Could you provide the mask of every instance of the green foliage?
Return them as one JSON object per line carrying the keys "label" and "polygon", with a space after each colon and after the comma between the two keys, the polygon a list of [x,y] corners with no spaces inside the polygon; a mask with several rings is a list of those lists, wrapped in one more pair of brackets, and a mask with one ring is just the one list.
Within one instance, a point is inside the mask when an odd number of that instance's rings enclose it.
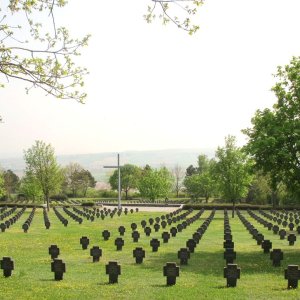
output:
{"label": "green foliage", "polygon": [[199,7],[203,4],[204,0],[196,1],[192,1],[187,5],[183,6],[178,3],[172,3],[171,1],[159,0],[155,0],[153,5],[147,7],[147,13],[143,16],[147,23],[152,23],[156,19],[157,15],[157,10],[161,11],[158,15],[160,20],[161,20],[163,25],[170,23],[170,22],[174,24],[179,28],[185,30],[188,34],[192,35],[196,33],[199,29],[199,25],[194,24],[192,17],[196,15]]}
{"label": "green foliage", "polygon": [[36,177],[33,176],[29,173],[28,173],[21,179],[20,184],[19,192],[25,195],[26,198],[32,200],[35,202],[41,200],[43,196],[43,192],[41,186],[38,181]]}
{"label": "green foliage", "polygon": [[5,194],[5,185],[3,173],[2,173],[0,169],[0,198],[2,198]]}
{"label": "green foliage", "polygon": [[138,188],[142,197],[145,197],[153,201],[160,197],[167,197],[170,192],[171,191],[174,179],[171,173],[164,167],[160,169],[145,168],[142,172],[141,178],[138,183]]}
{"label": "green foliage", "polygon": [[214,160],[210,159],[205,155],[198,155],[198,167],[194,167],[191,165],[187,168],[186,172],[186,176],[184,182],[185,188],[186,186],[186,191],[192,198],[197,200],[200,197],[204,197],[207,202],[212,195],[215,189],[215,184],[213,176],[213,170]]}
{"label": "green foliage", "polygon": [[88,188],[91,187],[95,187],[96,183],[95,179],[89,171],[84,169],[80,164],[76,163],[70,163],[63,169],[64,177],[64,184],[63,186],[66,193],[70,192],[71,190],[72,197],[76,197],[80,194],[84,197],[86,196]]}
{"label": "green foliage", "polygon": [[214,166],[214,175],[220,191],[224,199],[225,200],[234,202],[246,196],[252,179],[250,172],[251,168],[251,161],[247,157],[245,153],[243,153],[241,149],[236,146],[235,136],[228,136],[225,140],[225,147],[218,147],[215,155],[216,159]]}
{"label": "green foliage", "polygon": [[[67,1],[61,0],[17,0],[1,1],[0,12],[0,72],[4,77],[5,80],[14,79],[19,79],[28,83],[27,93],[32,88],[39,88],[49,94],[62,99],[74,99],[80,102],[84,101],[86,95],[82,90],[84,83],[83,78],[87,71],[86,69],[76,66],[73,58],[79,55],[81,48],[87,45],[89,36],[79,39],[75,39],[70,36],[68,30],[63,27],[58,27],[55,21],[55,10],[66,5]],[[50,27],[50,32],[46,30]],[[0,86],[3,86],[0,81]]]}
{"label": "green foliage", "polygon": [[19,185],[19,177],[11,170],[7,170],[3,172],[4,184],[5,190],[8,197],[9,199],[12,193],[16,193],[17,190]]}
{"label": "green foliage", "polygon": [[256,168],[263,171],[264,174],[269,174],[271,181],[273,192],[277,192],[279,183],[285,185],[290,198],[299,198],[300,192],[300,129],[300,57],[293,57],[289,65],[282,67],[278,67],[275,77],[279,80],[272,89],[277,98],[277,102],[272,109],[258,110],[251,121],[253,127],[242,131],[250,138],[246,146],[245,149],[254,159]]}
{"label": "green foliage", "polygon": [[[128,198],[128,193],[130,189],[134,189],[137,188],[139,179],[141,172],[140,168],[134,165],[130,164],[125,164],[125,165],[121,167],[120,171],[121,183],[121,190],[125,192],[125,197],[127,201]],[[113,190],[118,190],[118,170],[116,169],[110,177],[109,182]]]}
{"label": "green foliage", "polygon": [[63,180],[63,174],[61,169],[57,163],[54,154],[54,149],[51,145],[47,145],[42,141],[36,141],[34,145],[26,151],[24,151],[24,158],[26,165],[25,175],[35,184],[37,184],[42,191],[46,201],[49,210],[49,198],[51,194],[55,194],[60,191]]}

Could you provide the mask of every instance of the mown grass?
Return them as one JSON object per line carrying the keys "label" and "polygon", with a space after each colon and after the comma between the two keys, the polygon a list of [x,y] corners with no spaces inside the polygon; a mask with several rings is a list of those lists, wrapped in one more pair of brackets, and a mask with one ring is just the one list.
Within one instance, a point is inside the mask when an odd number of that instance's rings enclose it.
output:
{"label": "mown grass", "polygon": [[[146,237],[141,229],[140,220],[162,215],[163,213],[142,212],[108,218],[104,220],[98,219],[92,222],[86,220],[80,225],[69,219],[69,227],[63,227],[52,210],[49,214],[51,225],[50,230],[46,230],[43,223],[42,209],[38,209],[28,233],[23,233],[21,226],[31,212],[28,208],[26,213],[6,233],[0,233],[0,257],[9,256],[15,260],[15,270],[12,277],[6,278],[0,275],[0,299],[7,299],[300,299],[300,290],[286,290],[287,283],[284,277],[284,270],[288,264],[300,264],[300,240],[293,246],[288,246],[288,242],[280,240],[278,236],[269,231],[257,223],[245,212],[242,213],[268,238],[273,242],[273,248],[281,248],[284,252],[284,260],[281,267],[273,267],[268,254],[263,254],[262,250],[251,237],[237,217],[230,219],[237,258],[236,262],[241,268],[241,277],[236,288],[226,288],[223,276],[223,270],[225,263],[223,257],[223,211],[217,211],[214,219],[189,260],[189,266],[180,266],[180,275],[175,286],[167,287],[162,269],[166,262],[179,262],[177,258],[177,252],[186,242],[209,215],[211,211],[205,211],[201,218],[175,237],[170,239],[168,244],[162,244],[157,253],[153,253],[149,244],[150,239],[154,237],[161,239],[162,228],[158,233],[152,232],[151,237]],[[67,270],[62,281],[54,281],[54,276],[50,268],[51,261],[48,252],[48,247],[52,244],[57,244],[61,252],[60,258],[64,260]],[[82,250],[79,240],[84,234],[90,238],[90,246],[99,245],[103,250],[103,256],[98,263],[93,263],[88,250]],[[109,260],[117,260],[122,268],[118,284],[108,285],[108,277],[105,273],[105,266]],[[120,225],[126,226],[125,243],[122,251],[117,251],[113,241],[119,236],[117,229]],[[146,256],[143,264],[137,266],[131,252],[137,246],[145,248]],[[141,234],[141,238],[138,243],[132,243],[130,224],[135,221]],[[100,233],[105,229],[111,230],[111,237],[109,241],[104,241]]]}

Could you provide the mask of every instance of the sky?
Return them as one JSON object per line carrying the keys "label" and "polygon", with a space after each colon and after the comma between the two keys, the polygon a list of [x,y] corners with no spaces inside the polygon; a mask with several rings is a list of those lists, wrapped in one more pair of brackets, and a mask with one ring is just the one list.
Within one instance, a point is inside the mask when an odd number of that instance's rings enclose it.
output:
{"label": "sky", "polygon": [[[288,64],[292,57],[300,55],[299,19],[300,1],[296,0],[206,0],[193,21],[200,26],[200,30],[192,36],[170,24],[164,27],[158,19],[152,24],[145,23],[143,16],[152,0],[109,1],[73,0],[61,11],[57,11],[57,25],[66,25],[74,36],[92,35],[89,46],[82,51],[80,65],[87,67],[90,73],[85,79],[85,90],[88,94],[85,105],[72,100],[59,100],[36,89],[26,95],[24,83],[12,79],[0,92],[0,114],[5,121],[0,126],[0,158],[22,156],[24,150],[32,146],[35,140],[42,140],[52,145],[58,155],[88,153],[191,148],[216,148],[224,145],[224,137],[230,134],[237,137],[238,146],[247,142],[240,130],[251,126],[251,119],[257,109],[271,108],[277,99],[270,90],[276,79],[272,76],[276,71],[277,66]],[[0,74],[0,82],[6,81]]]}

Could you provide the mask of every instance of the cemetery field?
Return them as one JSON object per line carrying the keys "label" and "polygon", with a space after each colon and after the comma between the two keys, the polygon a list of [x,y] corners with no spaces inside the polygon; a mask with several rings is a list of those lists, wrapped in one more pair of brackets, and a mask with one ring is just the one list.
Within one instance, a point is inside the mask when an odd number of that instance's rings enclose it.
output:
{"label": "cemetery field", "polygon": [[[7,299],[300,299],[300,289],[287,289],[287,281],[284,277],[284,270],[291,264],[300,264],[300,240],[290,247],[287,239],[280,240],[279,236],[259,223],[245,211],[240,212],[265,237],[272,242],[273,249],[280,248],[284,256],[279,267],[273,267],[269,254],[265,254],[262,249],[252,237],[237,215],[232,220],[230,210],[228,214],[236,258],[235,263],[242,269],[236,287],[227,288],[224,273],[225,261],[223,257],[224,227],[224,211],[216,211],[202,237],[191,255],[187,265],[181,265],[177,255],[178,249],[186,247],[186,243],[203,223],[211,215],[212,211],[206,210],[186,228],[169,239],[168,243],[163,243],[162,232],[166,231],[170,232],[170,228],[196,215],[199,211],[192,211],[183,219],[155,232],[153,226],[149,224],[149,218],[161,217],[167,212],[138,212],[116,215],[112,218],[108,215],[103,219],[97,218],[92,222],[83,217],[83,223],[79,224],[69,217],[61,208],[56,208],[68,221],[67,228],[60,222],[52,208],[48,214],[51,225],[50,230],[45,228],[42,208],[37,208],[27,234],[23,232],[22,225],[29,216],[32,209],[28,207],[19,220],[4,232],[0,232],[0,258],[8,256],[14,260],[14,270],[11,277],[4,277],[1,269],[0,282],[0,299]],[[60,249],[59,258],[63,260],[66,266],[66,270],[61,281],[55,281],[51,268],[51,258],[47,251],[51,244],[56,244]],[[180,269],[175,286],[166,286],[166,279],[163,275],[163,267],[168,262],[176,262]],[[121,273],[116,284],[108,284],[108,277],[105,273],[105,265],[110,261],[117,261],[121,267]],[[119,235],[118,228],[122,225],[127,229],[123,237],[124,243],[122,251],[117,251],[114,242]],[[145,257],[142,264],[136,264],[132,251],[137,247],[142,247],[145,251]],[[99,246],[102,250],[100,261],[93,264],[90,249],[94,246]],[[133,242],[131,224],[137,223],[137,230],[140,234],[139,242]],[[153,252],[149,241],[154,238],[160,239],[160,246],[157,252]],[[83,236],[87,236],[91,240],[87,250],[83,250],[79,240]],[[144,219],[152,230],[151,236],[146,236],[141,224]],[[109,230],[111,235],[108,241],[104,241],[101,232],[105,229]],[[176,215],[181,215],[189,211],[181,211]],[[253,212],[265,219],[257,210]]]}

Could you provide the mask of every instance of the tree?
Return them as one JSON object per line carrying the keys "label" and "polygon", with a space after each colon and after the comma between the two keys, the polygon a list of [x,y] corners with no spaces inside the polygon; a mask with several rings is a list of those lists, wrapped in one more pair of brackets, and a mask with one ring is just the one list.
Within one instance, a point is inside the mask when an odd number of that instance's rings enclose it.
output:
{"label": "tree", "polygon": [[174,24],[179,28],[184,30],[191,35],[195,33],[199,30],[199,26],[194,24],[191,19],[192,16],[196,15],[198,8],[203,4],[203,0],[197,1],[190,1],[190,4],[183,6],[176,2],[172,3],[172,1],[168,0],[153,0],[153,5],[148,5],[147,13],[143,16],[147,23],[152,23],[155,18],[156,18],[157,14],[157,10],[159,10],[159,16],[164,26],[170,22]]}
{"label": "tree", "polygon": [[[300,57],[293,57],[289,65],[282,67],[278,67],[276,75],[278,81],[272,89],[277,98],[277,102],[272,109],[258,110],[255,114],[251,121],[253,127],[243,130],[243,133],[247,135],[249,139],[245,149],[254,159],[256,169],[261,171],[265,174],[269,174],[271,181],[271,185],[273,192],[273,199],[277,199],[276,195],[279,185],[284,184],[290,196],[299,200],[300,192],[300,129]],[[273,201],[274,206],[277,201]]]}
{"label": "tree", "polygon": [[81,192],[85,198],[88,187],[95,187],[96,182],[94,178],[91,173],[87,170],[84,169],[80,164],[76,163],[69,163],[64,169],[64,175],[65,179],[64,184],[64,189],[67,190],[71,190],[72,196],[75,197],[77,196],[79,192]]}
{"label": "tree", "polygon": [[19,183],[19,178],[12,170],[8,170],[3,172],[4,182],[4,187],[6,191],[6,193],[9,199],[12,193],[15,193],[18,187]]}
{"label": "tree", "polygon": [[156,169],[148,168],[143,170],[138,184],[138,188],[142,196],[148,198],[153,201],[158,198],[161,197],[167,198],[168,195],[171,190],[173,182],[173,177],[171,173],[164,167],[160,169]]}
{"label": "tree", "polygon": [[236,145],[235,137],[231,136],[225,137],[225,145],[223,148],[219,146],[215,154],[216,160],[214,167],[214,174],[221,193],[225,200],[233,202],[233,209],[232,214],[234,218],[234,213],[235,205],[236,201],[246,196],[248,191],[249,186],[252,180],[252,177],[250,172],[251,168],[251,162],[248,158],[246,154],[239,148]]}
{"label": "tree", "polygon": [[[137,188],[138,182],[140,175],[140,168],[134,165],[130,164],[125,164],[125,165],[121,167],[120,171],[121,183],[121,188],[125,193],[125,198],[127,201],[128,197],[128,191],[129,193],[130,189],[134,189]],[[118,190],[118,170],[115,170],[109,179],[109,182],[113,190]]]}
{"label": "tree", "polygon": [[37,200],[42,198],[43,196],[43,192],[41,187],[39,183],[35,177],[30,175],[31,174],[26,174],[20,181],[20,186],[19,191],[26,196],[27,199],[32,199],[34,203]]}
{"label": "tree", "polygon": [[176,194],[177,199],[179,197],[179,193],[182,187],[183,186],[182,181],[184,175],[184,171],[183,171],[182,167],[177,164],[176,164],[172,171],[175,180],[174,183],[174,187]]}
{"label": "tree", "polygon": [[[7,0],[2,3],[0,7],[0,72],[8,82],[11,79],[19,79],[28,83],[27,93],[32,88],[39,88],[49,94],[62,99],[74,99],[82,103],[87,95],[81,90],[84,83],[83,78],[87,71],[86,69],[76,66],[73,58],[79,55],[81,48],[87,45],[89,36],[79,39],[72,38],[66,28],[57,26],[55,19],[55,13],[56,9],[66,6],[67,1],[63,0]],[[49,23],[52,28],[51,33],[44,29],[49,27]],[[0,86],[4,87],[3,83],[0,80]]]}
{"label": "tree", "polygon": [[50,195],[55,193],[59,191],[61,187],[63,180],[63,176],[62,171],[60,167],[57,163],[54,154],[54,148],[50,144],[46,145],[43,141],[36,141],[34,145],[26,151],[24,151],[24,158],[26,165],[25,175],[34,181],[39,186],[43,193],[47,206],[48,212],[50,208],[49,203],[49,199]]}
{"label": "tree", "polygon": [[199,167],[195,168],[191,166],[187,169],[186,176],[184,182],[185,187],[188,194],[193,198],[197,199],[201,196],[205,198],[206,202],[208,202],[208,200],[211,196],[214,190],[214,181],[212,175],[212,168],[214,161],[209,159],[206,155],[203,154],[198,156],[198,166]]}
{"label": "tree", "polygon": [[1,198],[5,195],[4,180],[3,174],[1,170],[0,171],[0,198]]}

